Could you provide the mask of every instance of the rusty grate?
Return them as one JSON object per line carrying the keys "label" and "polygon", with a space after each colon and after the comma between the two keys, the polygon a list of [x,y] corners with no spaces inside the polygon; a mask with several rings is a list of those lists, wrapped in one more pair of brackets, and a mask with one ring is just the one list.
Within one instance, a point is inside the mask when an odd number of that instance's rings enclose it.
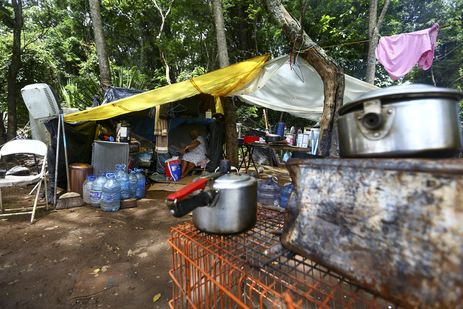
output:
{"label": "rusty grate", "polygon": [[235,235],[213,235],[202,232],[195,228],[191,221],[172,228],[169,243],[172,249],[172,267],[169,273],[173,283],[173,295],[169,304],[171,308],[353,308],[357,309],[368,308],[395,308],[396,306],[357,287],[340,275],[308,259],[285,250],[276,250],[280,244],[279,235],[283,226],[284,214],[259,207],[257,225],[247,232]]}

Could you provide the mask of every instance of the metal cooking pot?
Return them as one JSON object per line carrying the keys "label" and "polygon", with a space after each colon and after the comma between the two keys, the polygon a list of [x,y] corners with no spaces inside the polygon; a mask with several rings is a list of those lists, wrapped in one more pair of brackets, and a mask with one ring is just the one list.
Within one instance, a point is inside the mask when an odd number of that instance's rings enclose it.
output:
{"label": "metal cooking pot", "polygon": [[195,181],[167,197],[167,203],[170,208],[172,214],[176,217],[181,217],[193,210],[193,224],[200,230],[211,233],[222,234],[238,233],[253,227],[256,222],[257,216],[257,182],[255,178],[247,175],[232,174],[218,175],[202,178]]}
{"label": "metal cooking pot", "polygon": [[338,129],[340,152],[341,157],[444,157],[453,156],[459,152],[462,146],[462,135],[459,116],[459,100],[463,98],[463,92],[452,89],[435,87],[427,85],[417,84],[413,85],[395,86],[369,92],[339,109]]}

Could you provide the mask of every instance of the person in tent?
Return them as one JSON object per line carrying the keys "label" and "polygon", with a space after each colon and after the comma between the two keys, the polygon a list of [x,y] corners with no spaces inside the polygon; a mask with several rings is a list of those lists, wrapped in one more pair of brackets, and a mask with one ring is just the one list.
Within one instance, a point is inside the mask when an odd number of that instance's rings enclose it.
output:
{"label": "person in tent", "polygon": [[204,168],[208,161],[206,154],[206,142],[204,137],[200,136],[197,130],[192,130],[190,134],[191,138],[192,138],[192,142],[184,148],[184,152],[181,163],[182,171],[181,178],[185,177],[189,173],[197,166]]}

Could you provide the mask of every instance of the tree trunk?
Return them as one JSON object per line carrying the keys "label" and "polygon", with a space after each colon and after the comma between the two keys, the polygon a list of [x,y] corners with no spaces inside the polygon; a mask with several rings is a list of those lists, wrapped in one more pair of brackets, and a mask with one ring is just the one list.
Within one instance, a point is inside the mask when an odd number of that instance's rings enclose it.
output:
{"label": "tree trunk", "polygon": [[385,0],[384,5],[379,18],[377,20],[377,10],[378,0],[370,0],[369,17],[369,43],[367,60],[366,83],[374,84],[375,75],[376,69],[376,60],[375,51],[379,41],[380,37],[379,32],[381,27],[390,2],[390,0]]}
{"label": "tree trunk", "polygon": [[97,53],[100,73],[100,86],[104,92],[112,85],[111,78],[110,67],[106,49],[105,41],[101,17],[100,4],[99,0],[89,0],[91,18],[92,22]]}
{"label": "tree trunk", "polygon": [[[225,123],[226,139],[226,150],[227,158],[233,166],[238,166],[238,161],[236,122],[235,109],[231,100],[223,98],[223,103]],[[221,0],[213,0],[214,19],[215,25],[218,50],[218,54],[220,67],[225,67],[229,65],[229,61],[225,31],[224,21]]]}
{"label": "tree trunk", "polygon": [[8,114],[8,120],[7,139],[10,140],[16,137],[17,125],[16,108],[17,86],[17,77],[21,64],[21,33],[23,25],[22,4],[22,0],[13,0],[12,4],[14,12],[13,31],[13,48],[11,62],[8,71],[8,92],[7,96]]}
{"label": "tree trunk", "polygon": [[300,56],[313,66],[321,77],[324,87],[324,106],[322,115],[320,121],[320,131],[319,146],[317,154],[324,157],[331,156],[337,156],[337,134],[335,126],[338,114],[338,110],[342,104],[345,83],[343,71],[333,59],[326,54],[324,50],[311,40],[294,18],[290,15],[282,4],[280,0],[263,0],[268,10],[273,17],[283,29],[290,42],[291,46],[301,46]]}

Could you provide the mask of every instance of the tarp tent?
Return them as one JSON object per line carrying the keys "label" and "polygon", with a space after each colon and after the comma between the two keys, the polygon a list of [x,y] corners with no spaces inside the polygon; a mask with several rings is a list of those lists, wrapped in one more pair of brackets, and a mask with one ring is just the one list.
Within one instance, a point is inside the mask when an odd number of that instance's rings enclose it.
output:
{"label": "tarp tent", "polygon": [[[299,57],[291,63],[289,55],[285,55],[269,61],[264,65],[259,74],[242,89],[229,95],[237,95],[242,100],[250,104],[256,105],[274,110],[287,112],[298,117],[310,119],[317,121],[320,119],[323,109],[324,102],[323,83],[321,78],[314,68],[303,59]],[[351,101],[364,93],[379,88],[375,86],[352,77],[348,75],[345,75],[344,103]]]}
{"label": "tarp tent", "polygon": [[[224,96],[232,96],[236,95],[248,103],[270,108],[276,110],[288,112],[296,116],[311,119],[319,119],[323,109],[323,86],[320,76],[309,64],[299,57],[295,64],[289,64],[289,56],[284,56],[268,61],[268,56],[264,55],[228,66],[185,81],[162,87],[129,97],[118,100],[105,105],[66,115],[64,120],[69,122],[102,120],[129,113],[142,110],[194,96],[202,93],[209,94],[217,98]],[[344,96],[345,103],[368,91],[375,89],[377,87],[346,75],[346,84]]]}

